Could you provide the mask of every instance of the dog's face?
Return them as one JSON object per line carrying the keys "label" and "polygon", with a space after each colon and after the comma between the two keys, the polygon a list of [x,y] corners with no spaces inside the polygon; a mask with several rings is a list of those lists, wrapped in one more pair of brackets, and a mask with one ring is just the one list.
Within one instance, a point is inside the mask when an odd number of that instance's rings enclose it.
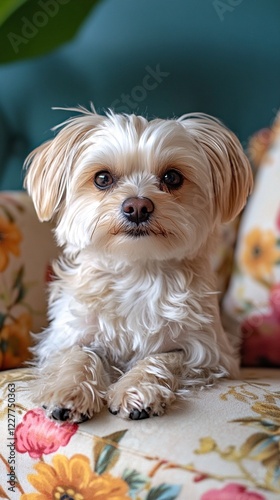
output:
{"label": "dog's face", "polygon": [[216,120],[206,115],[187,115],[177,120],[155,120],[148,122],[144,117],[109,114],[102,116],[83,110],[83,114],[68,121],[55,138],[36,149],[27,160],[29,167],[26,179],[26,184],[40,219],[49,220],[57,213],[56,235],[59,245],[65,245],[66,251],[73,253],[87,247],[96,253],[113,255],[126,260],[146,259],[193,258],[204,244],[218,222],[229,220],[236,216],[243,207],[252,186],[252,177],[249,163],[237,138]]}

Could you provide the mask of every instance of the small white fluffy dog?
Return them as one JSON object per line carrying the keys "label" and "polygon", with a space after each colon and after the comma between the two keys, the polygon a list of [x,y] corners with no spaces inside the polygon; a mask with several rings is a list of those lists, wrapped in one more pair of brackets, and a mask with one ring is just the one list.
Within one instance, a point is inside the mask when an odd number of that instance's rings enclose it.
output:
{"label": "small white fluffy dog", "polygon": [[108,113],[104,117],[83,108],[71,109],[81,114],[63,123],[57,137],[34,150],[27,159],[26,187],[31,195],[40,221],[46,221],[56,216],[56,236],[58,244],[63,247],[63,255],[55,264],[56,279],[51,286],[49,315],[50,325],[40,336],[34,350],[38,374],[34,390],[34,402],[44,405],[48,416],[60,421],[82,422],[99,412],[106,402],[111,412],[125,418],[140,419],[162,414],[176,398],[186,395],[192,386],[210,386],[218,377],[238,377],[238,356],[221,326],[214,275],[210,263],[217,225],[235,217],[243,207],[252,186],[251,167],[236,136],[215,119],[205,114],[187,114],[178,119],[156,119],[149,121],[140,116]]}

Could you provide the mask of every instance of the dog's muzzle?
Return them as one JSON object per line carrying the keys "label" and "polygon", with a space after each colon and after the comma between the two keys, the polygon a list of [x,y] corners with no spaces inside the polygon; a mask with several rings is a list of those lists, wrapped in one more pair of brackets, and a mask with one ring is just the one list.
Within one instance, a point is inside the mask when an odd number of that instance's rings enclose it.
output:
{"label": "dog's muzzle", "polygon": [[122,205],[122,213],[128,221],[133,223],[138,226],[142,223],[148,221],[150,217],[154,210],[154,206],[153,202],[149,199],[144,197],[132,197],[125,200]]}

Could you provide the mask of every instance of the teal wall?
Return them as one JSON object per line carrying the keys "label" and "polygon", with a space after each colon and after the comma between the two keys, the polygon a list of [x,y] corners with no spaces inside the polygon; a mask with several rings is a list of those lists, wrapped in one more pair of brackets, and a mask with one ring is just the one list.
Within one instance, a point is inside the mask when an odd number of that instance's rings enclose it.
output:
{"label": "teal wall", "polygon": [[[148,116],[172,117],[193,111],[203,111],[217,116],[237,133],[244,145],[253,132],[271,123],[280,104],[280,0],[104,0],[92,13],[73,42],[46,56],[39,58],[0,67],[0,189],[22,189],[22,162],[27,153],[36,146],[53,135],[50,128],[70,115],[62,111],[52,111],[51,106],[64,106],[89,105],[89,101],[93,101],[98,111],[103,112],[105,108],[112,106],[118,111],[141,113]],[[35,37],[27,43],[36,43]]]}

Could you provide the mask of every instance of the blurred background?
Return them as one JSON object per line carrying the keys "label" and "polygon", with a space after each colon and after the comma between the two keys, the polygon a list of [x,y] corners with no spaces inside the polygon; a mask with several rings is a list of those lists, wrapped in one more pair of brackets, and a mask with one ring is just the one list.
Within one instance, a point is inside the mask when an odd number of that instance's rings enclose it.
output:
{"label": "blurred background", "polygon": [[219,118],[236,133],[245,147],[249,138],[255,131],[271,125],[280,106],[280,0],[98,0],[0,0],[0,190],[22,189],[22,164],[26,156],[32,149],[54,135],[51,128],[73,114],[62,110],[52,110],[52,107],[90,106],[91,100],[100,114],[110,107],[119,112],[142,114],[148,117],[175,117],[188,112],[199,111],[209,113]]}

